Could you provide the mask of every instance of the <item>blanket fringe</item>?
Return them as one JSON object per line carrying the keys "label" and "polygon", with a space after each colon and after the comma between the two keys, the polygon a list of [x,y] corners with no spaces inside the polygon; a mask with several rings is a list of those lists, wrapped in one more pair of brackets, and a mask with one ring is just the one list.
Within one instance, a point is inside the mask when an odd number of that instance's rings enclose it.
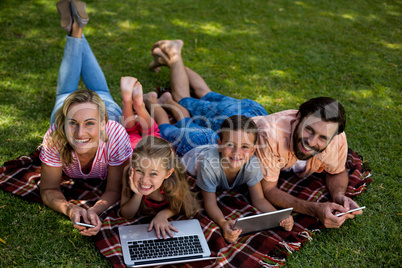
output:
{"label": "blanket fringe", "polygon": [[279,242],[280,245],[284,246],[289,253],[293,253],[295,251],[299,250],[301,246],[301,243],[299,242],[288,242],[282,241],[284,242]]}
{"label": "blanket fringe", "polygon": [[279,264],[278,263],[274,265],[269,264],[261,260],[260,259],[259,264],[260,266],[265,268],[278,267],[279,267]]}
{"label": "blanket fringe", "polygon": [[368,172],[364,172],[361,176],[362,179],[366,179],[372,176],[372,174],[371,173],[367,171]]}
{"label": "blanket fringe", "polygon": [[266,267],[279,267],[279,265],[285,265],[283,264],[287,261],[286,260],[285,258],[281,258],[271,257],[267,255],[264,257],[266,258],[275,263],[276,264],[270,264],[264,261],[260,260],[259,263],[261,266]]}
{"label": "blanket fringe", "polygon": [[307,239],[310,241],[312,241],[312,234],[308,231],[301,231],[303,232],[299,232],[298,235]]}

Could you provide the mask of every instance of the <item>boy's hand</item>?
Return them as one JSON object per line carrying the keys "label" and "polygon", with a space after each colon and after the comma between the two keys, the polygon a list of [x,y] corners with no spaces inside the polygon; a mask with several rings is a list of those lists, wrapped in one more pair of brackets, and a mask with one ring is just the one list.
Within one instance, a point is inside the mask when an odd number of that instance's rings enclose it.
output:
{"label": "boy's hand", "polygon": [[291,216],[289,216],[289,217],[285,219],[280,222],[280,226],[284,228],[287,231],[291,231],[293,227],[294,223],[293,217]]}
{"label": "boy's hand", "polygon": [[230,221],[225,221],[221,226],[225,240],[230,243],[235,243],[242,231],[241,229],[237,229],[233,230],[234,223],[236,223],[232,220],[228,220]]}

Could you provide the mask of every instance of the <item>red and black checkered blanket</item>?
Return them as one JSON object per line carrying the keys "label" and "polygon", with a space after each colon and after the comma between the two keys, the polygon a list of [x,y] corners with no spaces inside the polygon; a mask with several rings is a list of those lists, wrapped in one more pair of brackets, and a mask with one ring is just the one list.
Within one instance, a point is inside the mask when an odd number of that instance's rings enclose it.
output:
{"label": "red and black checkered blanket", "polygon": [[[295,223],[293,230],[288,232],[281,228],[274,229],[240,237],[236,243],[230,244],[225,241],[219,228],[203,211],[197,218],[199,219],[213,256],[222,256],[216,261],[195,262],[183,265],[185,267],[214,267],[218,266],[233,267],[271,267],[283,264],[289,254],[299,249],[303,243],[310,240],[314,231],[323,227],[317,219],[293,212]],[[0,189],[36,202],[42,202],[39,193],[38,183],[40,179],[40,170],[39,149],[32,154],[10,161],[0,167]],[[147,223],[151,219],[142,217],[129,221],[123,219],[117,216],[118,203],[99,216],[104,220],[101,230],[93,239],[97,248],[116,267],[124,267],[121,247],[118,234],[118,226],[136,223]],[[302,180],[292,173],[282,173],[278,185],[280,189],[302,199],[317,202],[326,202],[330,200],[330,196],[326,186],[323,174],[314,174]],[[82,180],[63,177],[62,190],[68,201],[84,207],[95,203],[102,193],[105,187],[104,183],[97,180]],[[242,192],[224,191],[217,194],[218,204],[227,218],[233,219],[258,213],[256,209],[250,205],[246,196],[246,191]],[[350,181],[347,190],[347,195],[352,198],[362,193],[371,181],[370,174],[364,166],[361,157],[349,149],[346,167],[350,176]],[[196,191],[195,178],[188,177],[192,189]],[[86,200],[82,204],[79,200]],[[174,220],[181,220],[180,216]]]}

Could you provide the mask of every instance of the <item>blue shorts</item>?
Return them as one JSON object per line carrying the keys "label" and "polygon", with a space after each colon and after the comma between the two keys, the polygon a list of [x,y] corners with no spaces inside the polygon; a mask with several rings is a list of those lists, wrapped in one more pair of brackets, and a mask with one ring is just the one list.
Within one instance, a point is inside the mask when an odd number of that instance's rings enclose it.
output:
{"label": "blue shorts", "polygon": [[179,101],[179,104],[186,108],[192,116],[194,123],[200,126],[213,129],[215,131],[219,131],[222,123],[228,117],[235,115],[243,115],[247,117],[264,116],[268,115],[265,109],[258,103],[250,99],[246,99],[240,100],[233,98],[214,92],[208,92],[203,98],[199,99],[188,97],[184,98]]}
{"label": "blue shorts", "polygon": [[193,123],[192,118],[188,117],[178,121],[175,125],[167,124],[163,124],[159,125],[159,130],[162,138],[170,142],[175,149],[178,156],[183,156],[189,151],[194,148],[202,145],[213,144],[217,144],[217,140],[219,137],[216,132],[210,129],[201,127],[197,124]]}

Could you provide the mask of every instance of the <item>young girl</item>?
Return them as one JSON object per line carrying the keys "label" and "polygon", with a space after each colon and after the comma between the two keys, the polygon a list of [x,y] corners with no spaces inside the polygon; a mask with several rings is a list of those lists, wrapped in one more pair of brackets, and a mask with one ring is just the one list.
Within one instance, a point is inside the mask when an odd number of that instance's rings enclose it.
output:
{"label": "young girl", "polygon": [[169,224],[168,219],[173,216],[182,213],[188,218],[195,215],[199,209],[199,205],[194,195],[190,192],[184,169],[177,158],[170,144],[166,141],[160,138],[153,136],[148,136],[141,139],[134,150],[130,166],[126,167],[123,173],[123,188],[122,192],[120,213],[123,218],[131,219],[137,215],[155,215],[149,226],[148,231],[150,231],[154,228],[158,239],[162,236],[165,240],[168,234],[172,238],[172,231],[179,231]]}

